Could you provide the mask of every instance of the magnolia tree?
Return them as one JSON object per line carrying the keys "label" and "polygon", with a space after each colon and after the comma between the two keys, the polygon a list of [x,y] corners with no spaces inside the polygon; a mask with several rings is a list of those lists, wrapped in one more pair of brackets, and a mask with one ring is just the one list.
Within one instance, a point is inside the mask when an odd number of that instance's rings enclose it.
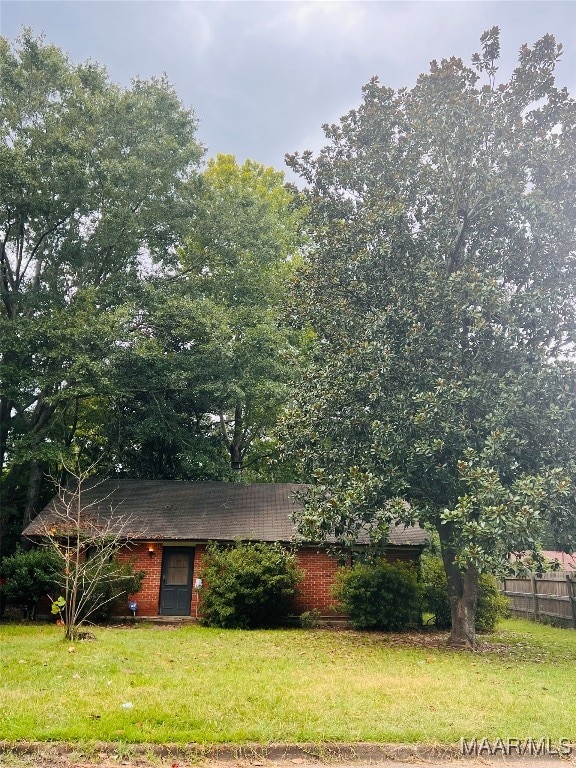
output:
{"label": "magnolia tree", "polygon": [[306,180],[315,246],[295,284],[291,321],[309,329],[315,340],[312,361],[284,424],[284,446],[298,453],[313,486],[299,527],[315,539],[331,533],[353,542],[360,528],[370,528],[375,539],[382,538],[393,519],[428,524],[438,530],[451,600],[452,644],[471,647],[475,645],[475,614],[479,573],[506,568],[509,551],[537,553],[547,518],[561,530],[573,515],[574,377],[573,353],[576,331],[576,104],[566,90],[555,85],[554,70],[562,49],[550,35],[520,50],[518,65],[508,82],[498,83],[499,32],[496,27],[482,35],[482,50],[467,67],[458,57],[434,62],[412,89],[391,90],[373,79],[363,88],[363,103],[325,131],[329,143],[315,158],[310,152],[289,157],[289,165]]}
{"label": "magnolia tree", "polygon": [[65,466],[70,482],[65,486],[59,485],[57,494],[48,513],[36,532],[43,538],[45,545],[56,557],[58,563],[56,585],[61,592],[53,601],[53,612],[61,614],[65,629],[65,638],[72,641],[77,639],[82,625],[122,596],[138,591],[143,577],[143,572],[135,572],[129,563],[119,561],[117,557],[119,550],[128,546],[130,519],[116,514],[112,508],[104,511],[108,503],[106,497],[99,498],[95,495],[99,483],[93,476],[94,466],[86,470]]}

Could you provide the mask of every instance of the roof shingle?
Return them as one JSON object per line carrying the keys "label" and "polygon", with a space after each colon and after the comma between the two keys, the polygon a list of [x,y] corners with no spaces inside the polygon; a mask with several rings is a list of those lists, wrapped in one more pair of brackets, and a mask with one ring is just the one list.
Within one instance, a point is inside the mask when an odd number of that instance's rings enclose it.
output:
{"label": "roof shingle", "polygon": [[[91,514],[102,520],[122,519],[124,523],[123,531],[131,540],[202,541],[208,540],[231,541],[241,538],[270,542],[275,541],[289,542],[298,538],[292,518],[293,513],[302,507],[298,492],[302,492],[305,486],[291,483],[263,484],[248,484],[221,482],[198,482],[143,480],[122,480],[101,481],[83,491],[83,505],[92,505]],[[389,543],[398,546],[402,545],[423,546],[428,540],[426,532],[419,527],[399,525],[392,528],[389,535]],[[57,520],[58,498],[50,502],[25,530],[23,536],[38,537]]]}

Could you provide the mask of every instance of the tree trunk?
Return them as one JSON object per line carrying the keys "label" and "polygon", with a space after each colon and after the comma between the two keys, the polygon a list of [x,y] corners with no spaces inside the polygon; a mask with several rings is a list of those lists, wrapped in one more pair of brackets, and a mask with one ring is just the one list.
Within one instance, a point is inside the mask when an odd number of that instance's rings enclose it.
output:
{"label": "tree trunk", "polygon": [[230,446],[231,468],[237,471],[242,471],[243,465],[243,461],[241,447],[233,442]]}
{"label": "tree trunk", "polygon": [[446,573],[451,612],[451,630],[448,642],[449,646],[473,650],[476,646],[476,630],[475,626],[478,590],[478,568],[470,561],[463,572],[454,562],[455,552],[446,539],[447,531],[442,531],[440,536],[442,557]]}
{"label": "tree trunk", "polygon": [[244,441],[243,426],[243,409],[242,405],[239,401],[235,407],[233,432],[230,438],[226,420],[224,413],[220,411],[220,429],[222,438],[230,455],[230,464],[232,469],[241,473],[243,468]]}
{"label": "tree trunk", "polygon": [[5,465],[5,461],[8,445],[8,438],[12,421],[12,413],[13,403],[6,398],[0,398],[0,470],[4,470]]}
{"label": "tree trunk", "polygon": [[234,426],[232,438],[229,448],[231,460],[231,469],[241,472],[243,468],[243,409],[242,404],[238,402],[235,407],[234,420]]}
{"label": "tree trunk", "polygon": [[5,531],[12,528],[14,523],[15,518],[19,517],[20,512],[17,508],[17,503],[16,499],[18,483],[18,471],[19,467],[12,465],[5,475],[0,478],[0,559],[7,554],[6,547],[10,547],[10,544],[6,544],[8,538]]}
{"label": "tree trunk", "polygon": [[38,460],[32,460],[30,468],[27,499],[23,517],[23,530],[33,520],[37,513],[38,509],[41,491],[43,474],[41,464]]}
{"label": "tree trunk", "polygon": [[450,577],[448,579],[451,609],[451,618],[452,624],[451,631],[448,641],[449,645],[462,648],[475,649],[476,645],[476,633],[475,622],[476,618],[478,569],[470,562],[464,573],[459,573],[458,585],[450,584]]}

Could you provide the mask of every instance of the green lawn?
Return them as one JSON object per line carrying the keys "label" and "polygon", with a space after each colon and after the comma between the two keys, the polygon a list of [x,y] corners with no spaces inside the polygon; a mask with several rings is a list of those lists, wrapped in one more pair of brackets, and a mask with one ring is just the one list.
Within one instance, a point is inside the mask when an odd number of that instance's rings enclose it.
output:
{"label": "green lawn", "polygon": [[429,644],[434,638],[392,635],[320,630],[226,631],[192,627],[171,629],[143,626],[132,628],[96,628],[97,641],[77,643],[73,653],[62,639],[63,629],[45,625],[8,625],[1,627],[0,737],[11,741],[33,739],[79,742],[96,741],[202,743],[364,741],[454,744],[461,738],[576,738],[576,633],[510,619],[497,635],[483,637],[484,647],[476,654],[452,651]]}

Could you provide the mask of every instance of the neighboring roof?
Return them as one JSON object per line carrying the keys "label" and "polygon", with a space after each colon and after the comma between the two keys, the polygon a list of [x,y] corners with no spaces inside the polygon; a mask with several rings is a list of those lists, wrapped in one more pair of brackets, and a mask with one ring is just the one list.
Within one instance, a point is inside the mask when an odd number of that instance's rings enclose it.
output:
{"label": "neighboring roof", "polygon": [[[102,481],[83,491],[83,506],[91,505],[91,515],[102,521],[123,519],[123,533],[132,540],[202,541],[207,540],[232,541],[238,538],[288,542],[298,538],[292,518],[293,513],[303,506],[297,494],[305,489],[304,485],[286,483],[266,484],[247,484],[227,482],[197,482],[142,480],[113,480]],[[418,527],[400,525],[391,529],[389,539],[391,545],[423,546],[428,540],[426,532]],[[40,537],[51,525],[58,523],[56,496],[22,533],[28,537]]]}
{"label": "neighboring roof", "polygon": [[545,558],[552,561],[557,560],[561,564],[561,569],[565,571],[576,570],[576,557],[572,554],[567,553],[560,551],[550,551],[546,550],[541,553]]}
{"label": "neighboring roof", "polygon": [[[572,554],[556,550],[542,550],[540,554],[547,560],[552,562],[558,561],[558,566],[554,570],[563,571],[576,571],[576,553]],[[512,561],[520,560],[525,561],[529,568],[533,565],[531,553],[509,553],[509,559]]]}

